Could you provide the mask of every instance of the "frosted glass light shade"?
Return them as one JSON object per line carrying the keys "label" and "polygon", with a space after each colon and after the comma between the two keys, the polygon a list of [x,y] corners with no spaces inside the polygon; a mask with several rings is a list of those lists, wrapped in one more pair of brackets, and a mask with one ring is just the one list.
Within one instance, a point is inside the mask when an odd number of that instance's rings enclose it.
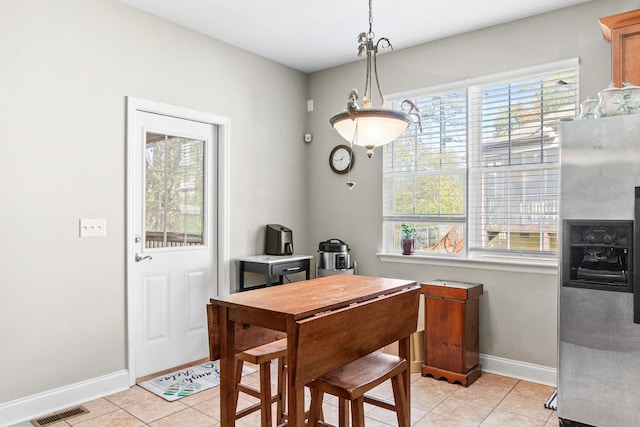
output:
{"label": "frosted glass light shade", "polygon": [[[383,109],[364,108],[356,111],[354,120],[347,111],[335,115],[330,118],[330,123],[337,132],[346,140],[355,144],[367,147],[368,149],[388,143],[394,140],[404,132],[412,121],[411,116],[403,112],[393,110]],[[357,135],[353,134],[356,130],[357,125]]]}

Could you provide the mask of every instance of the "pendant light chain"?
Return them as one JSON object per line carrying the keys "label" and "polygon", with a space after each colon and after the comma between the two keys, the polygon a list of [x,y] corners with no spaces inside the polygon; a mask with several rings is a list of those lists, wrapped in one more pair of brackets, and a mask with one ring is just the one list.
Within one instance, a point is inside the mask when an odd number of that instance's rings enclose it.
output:
{"label": "pendant light chain", "polygon": [[[375,33],[373,31],[373,0],[369,0],[369,29],[368,38],[370,42],[370,51],[373,51],[373,61],[374,73],[379,96],[380,98],[380,107],[382,108],[384,104],[384,98],[380,87],[379,80],[377,72],[377,42],[374,46],[373,41],[375,37]],[[371,67],[370,52],[368,52],[368,61],[367,68],[368,80],[371,73]],[[372,101],[371,81],[369,83],[369,93]]]}
{"label": "pendant light chain", "polygon": [[369,0],[369,34],[371,39],[373,39],[374,35],[372,29],[373,23],[373,19],[372,6],[373,0]]}
{"label": "pendant light chain", "polygon": [[382,43],[382,48],[393,48],[388,38],[383,37],[374,43],[375,34],[373,31],[373,0],[369,0],[369,29],[367,34],[362,33],[359,38],[360,45],[359,52],[365,51],[367,56],[366,69],[365,91],[363,99],[363,107],[370,108],[373,102],[372,88],[373,80],[371,75],[372,67],[375,78],[376,87],[380,101],[380,108],[384,108],[384,96],[380,84],[377,67],[377,58],[378,46]]}
{"label": "pendant light chain", "polygon": [[364,89],[363,104],[363,108],[371,108],[372,104],[372,79],[371,77],[372,61],[371,55],[374,50],[373,40],[375,36],[372,29],[373,25],[373,17],[372,6],[373,0],[369,0],[369,28],[367,33],[361,33],[358,41],[360,44],[359,51],[360,55],[363,49],[366,54],[366,76]]}

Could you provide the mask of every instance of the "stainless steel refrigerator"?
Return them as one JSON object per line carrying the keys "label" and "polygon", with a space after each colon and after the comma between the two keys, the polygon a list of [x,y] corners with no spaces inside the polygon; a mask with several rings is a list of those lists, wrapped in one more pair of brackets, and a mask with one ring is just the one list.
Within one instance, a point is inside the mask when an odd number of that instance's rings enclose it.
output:
{"label": "stainless steel refrigerator", "polygon": [[561,425],[610,427],[640,426],[640,245],[639,241],[640,177],[640,115],[621,116],[563,122],[560,131],[560,198],[559,299],[558,308],[559,314],[558,413]]}

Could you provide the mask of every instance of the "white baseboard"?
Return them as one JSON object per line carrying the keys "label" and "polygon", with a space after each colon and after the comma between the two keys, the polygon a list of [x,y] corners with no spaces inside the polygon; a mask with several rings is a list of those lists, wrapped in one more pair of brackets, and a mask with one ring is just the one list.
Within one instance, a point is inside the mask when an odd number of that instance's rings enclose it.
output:
{"label": "white baseboard", "polygon": [[128,370],[123,370],[99,377],[62,387],[4,403],[0,403],[0,426],[8,426],[22,422],[95,399],[124,390],[129,388]]}
{"label": "white baseboard", "polygon": [[539,365],[493,356],[480,354],[480,362],[483,372],[492,373],[546,385],[557,387],[557,369]]}
{"label": "white baseboard", "polygon": [[[0,426],[8,426],[25,421],[60,410],[124,390],[129,388],[128,377],[128,370],[123,370],[117,372],[19,399],[9,402],[0,404]],[[557,386],[557,369],[499,357],[480,354],[480,361],[482,371],[552,386]],[[418,361],[416,365],[418,369],[422,362]]]}

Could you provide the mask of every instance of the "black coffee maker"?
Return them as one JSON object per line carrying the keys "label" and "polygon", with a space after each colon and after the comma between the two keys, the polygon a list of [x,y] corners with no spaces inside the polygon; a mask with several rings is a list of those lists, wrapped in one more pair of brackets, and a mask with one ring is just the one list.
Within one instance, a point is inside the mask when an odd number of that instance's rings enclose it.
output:
{"label": "black coffee maker", "polygon": [[267,224],[266,227],[265,250],[265,254],[270,255],[293,255],[293,243],[292,230],[284,226],[277,224]]}

